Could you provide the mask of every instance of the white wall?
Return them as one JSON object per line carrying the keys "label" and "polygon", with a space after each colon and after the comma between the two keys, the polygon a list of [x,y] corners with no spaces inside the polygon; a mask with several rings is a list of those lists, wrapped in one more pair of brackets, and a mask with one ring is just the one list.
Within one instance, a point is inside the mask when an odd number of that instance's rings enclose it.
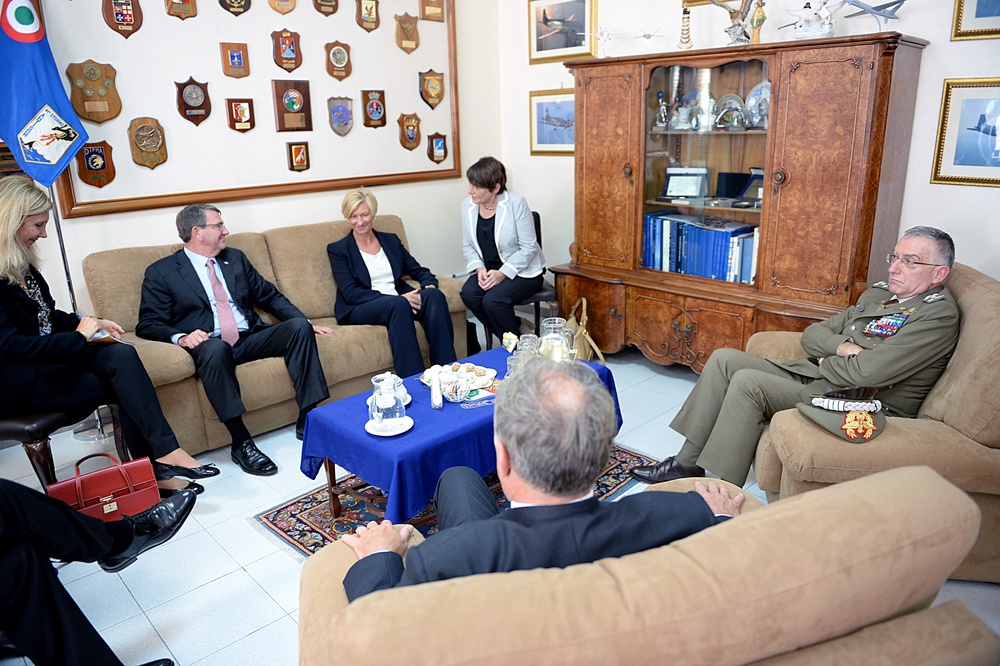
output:
{"label": "white wall", "polygon": [[[508,0],[456,0],[462,170],[482,155],[493,154],[507,165],[510,188],[527,197],[532,207],[542,213],[544,249],[550,264],[566,262],[573,235],[573,158],[530,155],[528,124],[528,91],[572,86],[572,79],[562,63],[528,65],[527,3]],[[915,123],[900,227],[928,224],[947,230],[956,240],[959,260],[1000,279],[999,188],[929,184],[943,79],[995,76],[1000,69],[1000,40],[949,41],[954,3],[949,0],[910,0],[888,28],[930,41],[922,57]],[[457,208],[468,187],[464,179],[375,188],[381,211],[403,216],[414,254],[437,273],[462,272]],[[84,256],[99,249],[176,242],[173,221],[176,209],[159,210],[64,220],[63,225],[78,298],[84,310],[90,307],[79,266]],[[680,0],[597,0],[599,24],[613,35],[605,47],[609,56],[675,51],[680,33]],[[234,231],[262,230],[276,226],[339,218],[340,192],[222,203],[225,218]],[[723,31],[729,20],[721,9],[708,6],[692,8],[692,38],[696,48],[721,47],[728,41]],[[790,19],[785,10],[801,6],[802,0],[767,0],[768,20],[762,31],[763,42],[792,40],[791,29],[777,30]],[[65,290],[60,290],[58,248],[54,237],[42,246],[47,274],[61,304],[68,304]],[[859,34],[875,31],[875,20],[869,17],[843,19],[843,9],[836,35]]]}

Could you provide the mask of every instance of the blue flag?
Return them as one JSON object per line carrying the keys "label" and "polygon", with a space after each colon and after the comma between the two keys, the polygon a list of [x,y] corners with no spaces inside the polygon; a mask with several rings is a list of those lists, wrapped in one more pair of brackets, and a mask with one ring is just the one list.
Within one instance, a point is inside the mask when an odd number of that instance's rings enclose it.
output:
{"label": "blue flag", "polygon": [[48,187],[55,181],[89,138],[65,92],[48,43],[35,0],[3,0],[0,15],[0,139],[8,145],[16,161],[29,176]]}

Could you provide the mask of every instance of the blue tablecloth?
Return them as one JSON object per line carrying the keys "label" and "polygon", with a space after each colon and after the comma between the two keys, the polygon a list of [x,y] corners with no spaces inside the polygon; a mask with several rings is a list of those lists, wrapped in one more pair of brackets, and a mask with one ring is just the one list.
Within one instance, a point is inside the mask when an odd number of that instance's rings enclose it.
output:
{"label": "blue tablecloth", "polygon": [[[433,494],[439,476],[447,468],[460,465],[468,466],[485,475],[495,470],[496,463],[493,441],[493,398],[467,403],[445,403],[442,410],[430,408],[430,391],[415,376],[404,379],[404,384],[413,399],[406,409],[407,416],[413,417],[414,425],[407,433],[390,437],[373,436],[365,431],[364,426],[368,419],[367,399],[372,392],[365,392],[316,408],[308,415],[302,449],[301,472],[314,479],[326,458],[368,482],[383,489],[387,496],[385,518],[395,523],[410,519],[426,507]],[[501,378],[506,372],[507,352],[501,347],[468,358],[469,362],[496,369]],[[622,421],[612,374],[605,366],[590,364],[598,373],[615,399],[619,428]]]}

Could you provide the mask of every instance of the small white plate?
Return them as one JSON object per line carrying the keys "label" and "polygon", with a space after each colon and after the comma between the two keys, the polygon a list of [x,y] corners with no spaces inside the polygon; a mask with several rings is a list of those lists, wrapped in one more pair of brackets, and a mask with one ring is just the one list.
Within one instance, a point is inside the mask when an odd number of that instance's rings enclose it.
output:
{"label": "small white plate", "polygon": [[365,429],[369,434],[386,437],[398,435],[408,431],[413,427],[414,422],[411,416],[404,416],[403,418],[387,426],[385,422],[378,424],[373,420],[369,420],[365,425]]}
{"label": "small white plate", "polygon": [[[403,402],[404,407],[409,405],[412,401],[412,394],[407,393],[406,397]],[[366,401],[366,405],[370,406],[371,401],[374,396],[369,396]]]}

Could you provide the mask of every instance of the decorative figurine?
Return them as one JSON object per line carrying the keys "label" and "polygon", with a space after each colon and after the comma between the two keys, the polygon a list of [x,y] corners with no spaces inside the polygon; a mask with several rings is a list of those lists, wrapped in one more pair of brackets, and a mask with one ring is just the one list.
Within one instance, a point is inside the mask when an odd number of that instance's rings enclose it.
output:
{"label": "decorative figurine", "polygon": [[745,24],[754,0],[741,0],[740,9],[734,10],[728,5],[718,0],[710,0],[711,4],[724,9],[729,13],[731,24],[725,31],[730,36],[730,43],[726,46],[735,46],[748,44],[750,40]]}
{"label": "decorative figurine", "polygon": [[760,34],[761,28],[767,18],[763,8],[764,3],[763,0],[757,0],[757,5],[751,17],[749,24],[752,30],[752,35],[750,41],[751,44],[760,44]]}
{"label": "decorative figurine", "polygon": [[659,102],[659,107],[655,123],[655,127],[664,128],[668,127],[670,120],[670,112],[666,101],[664,92],[660,91],[657,95]]}
{"label": "decorative figurine", "polygon": [[683,50],[688,50],[694,47],[690,35],[690,9],[684,4],[682,11],[681,35],[680,40],[677,45],[677,48]]}

